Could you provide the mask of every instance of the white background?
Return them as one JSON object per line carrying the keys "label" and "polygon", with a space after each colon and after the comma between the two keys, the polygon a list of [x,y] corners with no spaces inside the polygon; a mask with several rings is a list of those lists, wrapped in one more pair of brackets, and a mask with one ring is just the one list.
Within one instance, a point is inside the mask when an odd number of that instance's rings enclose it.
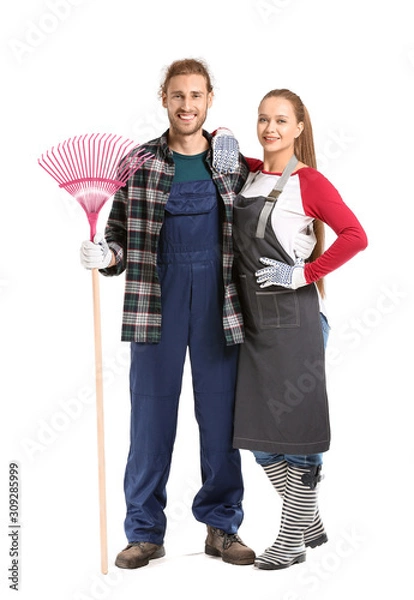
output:
{"label": "white background", "polygon": [[[292,600],[395,597],[401,589],[409,590],[412,549],[411,446],[412,355],[411,351],[413,286],[410,272],[414,61],[411,3],[407,0],[307,0],[239,0],[179,3],[161,0],[143,3],[124,0],[23,0],[1,3],[1,162],[2,168],[0,290],[1,389],[0,558],[1,598],[15,597],[9,588],[8,465],[14,460],[20,467],[20,599],[71,600],[177,596],[184,599],[222,597]],[[113,559],[126,543],[123,531],[124,503],[122,484],[129,436],[128,346],[119,342],[124,278],[101,279],[107,478],[109,575],[100,574],[91,279],[78,262],[79,243],[89,235],[83,210],[36,163],[40,154],[58,142],[82,132],[116,132],[142,142],[161,133],[168,125],[156,94],[164,67],[179,57],[204,58],[215,79],[215,101],[205,124],[210,131],[223,124],[235,131],[245,155],[261,157],[254,126],[260,98],[273,87],[289,87],[302,97],[312,117],[321,171],[333,182],[368,232],[369,248],[327,279],[328,307],[332,329],[327,362],[333,441],[326,458],[319,504],[331,542],[308,552],[307,563],[273,574],[226,564],[203,555],[205,528],[191,516],[191,501],[199,486],[198,445],[188,365],[185,374],[176,447],[168,491],[167,557],[131,573],[114,568]],[[245,518],[239,533],[259,554],[276,537],[281,503],[248,452],[242,452],[245,486]],[[104,227],[109,203],[101,213],[100,230]]]}

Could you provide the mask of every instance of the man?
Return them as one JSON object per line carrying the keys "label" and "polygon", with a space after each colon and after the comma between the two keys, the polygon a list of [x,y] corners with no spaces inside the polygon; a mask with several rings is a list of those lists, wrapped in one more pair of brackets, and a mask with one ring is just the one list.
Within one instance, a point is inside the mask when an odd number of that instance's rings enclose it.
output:
{"label": "man", "polygon": [[233,564],[254,564],[255,554],[238,537],[237,532],[243,518],[242,504],[243,488],[240,455],[232,446],[234,395],[238,344],[243,341],[243,324],[232,275],[232,196],[239,192],[247,176],[248,168],[242,158],[233,174],[224,175],[212,170],[211,136],[202,128],[213,101],[213,89],[207,68],[201,61],[186,59],[173,62],[167,70],[160,94],[169,119],[169,129],[160,137],[143,145],[153,155],[115,196],[105,233],[105,239],[84,243],[81,250],[82,262],[87,268],[100,268],[105,276],[117,275],[127,270],[122,331],[122,340],[131,342],[131,439],[124,484],[127,508],[125,530],[129,545],[117,556],[115,564],[122,568],[136,568],[148,564],[149,560],[164,556],[166,490],[176,430],[178,406],[187,347],[191,363],[196,418],[199,426],[202,487],[193,500],[192,510],[196,519],[207,526],[205,552]]}

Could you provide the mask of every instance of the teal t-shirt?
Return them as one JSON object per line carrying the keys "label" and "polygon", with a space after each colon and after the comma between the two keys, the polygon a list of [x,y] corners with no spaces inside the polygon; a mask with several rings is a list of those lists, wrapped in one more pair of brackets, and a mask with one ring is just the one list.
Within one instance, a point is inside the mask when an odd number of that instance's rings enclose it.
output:
{"label": "teal t-shirt", "polygon": [[195,155],[184,155],[173,151],[173,158],[175,165],[175,173],[173,181],[175,183],[190,181],[195,181],[211,179],[211,173],[205,161],[208,150]]}

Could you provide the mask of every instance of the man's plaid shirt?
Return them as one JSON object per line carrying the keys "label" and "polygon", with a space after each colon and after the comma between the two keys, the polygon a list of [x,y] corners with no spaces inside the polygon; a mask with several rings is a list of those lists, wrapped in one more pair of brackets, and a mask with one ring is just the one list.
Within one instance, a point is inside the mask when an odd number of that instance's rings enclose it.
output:
{"label": "man's plaid shirt", "polygon": [[[156,343],[160,341],[162,316],[161,305],[161,291],[157,268],[157,250],[160,232],[163,223],[165,206],[167,202],[173,181],[175,168],[172,153],[168,146],[167,131],[160,137],[141,146],[154,155],[129,180],[126,186],[120,189],[115,195],[105,232],[106,239],[116,258],[116,265],[101,272],[108,276],[117,275],[126,270],[126,282],[123,313],[122,332],[122,341]],[[230,345],[244,342],[244,332],[242,315],[235,285],[232,278],[233,264],[232,219],[234,194],[240,192],[248,173],[248,168],[243,160],[239,161],[238,171],[230,175],[219,175],[211,167],[211,149],[207,155],[207,163],[212,173],[212,178],[223,202],[222,219],[222,259],[224,291],[223,308],[223,327],[226,343]],[[204,131],[204,136],[211,142],[211,135]]]}

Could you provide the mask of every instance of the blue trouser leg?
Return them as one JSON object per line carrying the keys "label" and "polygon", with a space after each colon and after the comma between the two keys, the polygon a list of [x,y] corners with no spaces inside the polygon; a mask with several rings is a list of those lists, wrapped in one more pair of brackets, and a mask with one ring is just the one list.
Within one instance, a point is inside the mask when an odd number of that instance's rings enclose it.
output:
{"label": "blue trouser leg", "polygon": [[159,272],[162,283],[163,321],[161,342],[157,344],[132,344],[131,369],[131,444],[125,476],[125,493],[127,505],[125,528],[128,541],[149,541],[159,544],[163,542],[166,523],[164,512],[166,501],[165,489],[169,473],[176,430],[178,406],[186,348],[189,347],[195,400],[195,411],[200,433],[200,455],[203,486],[194,499],[193,512],[197,520],[223,529],[229,533],[236,532],[242,520],[241,502],[243,490],[239,452],[231,447],[235,380],[238,348],[225,346],[221,315],[222,301],[217,274],[217,265],[210,261],[205,263],[160,265]]}
{"label": "blue trouser leg", "polygon": [[[232,447],[234,397],[238,352],[238,346],[225,346],[222,325],[222,292],[217,275],[217,267],[210,263],[193,264],[193,292],[192,299],[190,340],[189,344],[195,402],[195,411],[200,433],[200,460],[203,486],[193,501],[193,514],[197,520],[231,533],[236,533],[243,518],[241,505],[243,490],[240,453]],[[210,315],[208,319],[202,317],[206,314]]]}
{"label": "blue trouser leg", "polygon": [[187,345],[189,321],[190,277],[182,269],[179,277],[176,269],[165,269],[163,276],[163,326],[161,343],[155,344],[132,343],[130,379],[131,395],[131,429],[130,450],[125,473],[124,488],[127,507],[127,513],[125,521],[125,532],[129,542],[144,541],[161,544],[164,538],[166,523],[164,511],[166,503],[166,484],[168,479],[176,430],[178,405]]}

